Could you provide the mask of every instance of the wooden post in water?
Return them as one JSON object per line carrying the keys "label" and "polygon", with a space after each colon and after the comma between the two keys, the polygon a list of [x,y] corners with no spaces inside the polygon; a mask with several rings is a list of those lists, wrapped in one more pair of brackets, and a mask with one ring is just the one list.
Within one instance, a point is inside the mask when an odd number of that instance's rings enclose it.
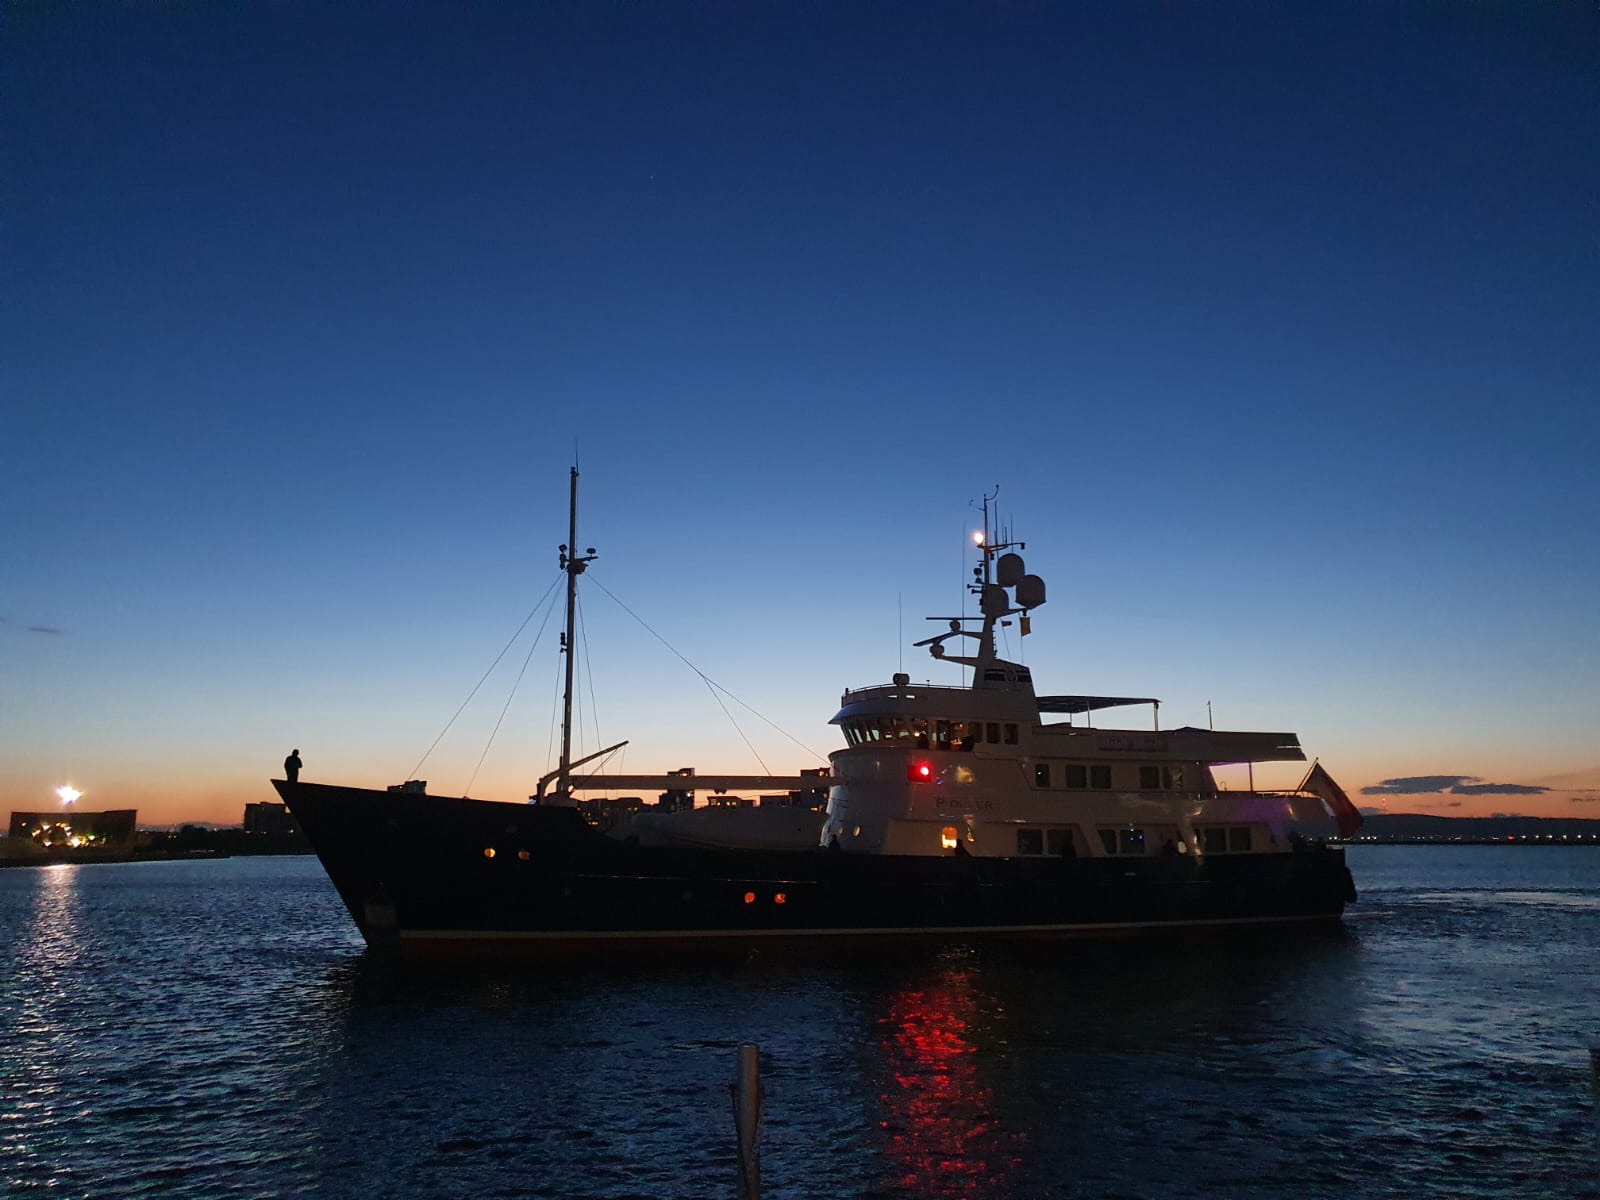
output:
{"label": "wooden post in water", "polygon": [[760,1200],[760,1169],[758,1143],[760,1131],[761,1094],[758,1065],[758,1047],[754,1044],[742,1044],[738,1047],[735,1079],[732,1085],[738,1156],[738,1200]]}

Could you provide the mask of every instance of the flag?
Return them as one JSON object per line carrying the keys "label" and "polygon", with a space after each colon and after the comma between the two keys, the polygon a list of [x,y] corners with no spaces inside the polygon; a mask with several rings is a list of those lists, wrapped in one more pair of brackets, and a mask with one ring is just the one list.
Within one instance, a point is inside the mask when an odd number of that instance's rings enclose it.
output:
{"label": "flag", "polygon": [[1298,790],[1321,798],[1336,820],[1339,836],[1346,839],[1352,837],[1363,825],[1363,817],[1342,789],[1325,769],[1316,760]]}

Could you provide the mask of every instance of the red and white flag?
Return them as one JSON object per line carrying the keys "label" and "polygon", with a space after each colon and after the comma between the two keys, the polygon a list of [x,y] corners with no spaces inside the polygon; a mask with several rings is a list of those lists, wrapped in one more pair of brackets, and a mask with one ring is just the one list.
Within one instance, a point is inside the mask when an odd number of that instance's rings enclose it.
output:
{"label": "red and white flag", "polygon": [[1363,825],[1363,817],[1344,791],[1318,761],[1314,763],[1298,790],[1316,796],[1322,800],[1336,820],[1339,836],[1345,839],[1352,837]]}

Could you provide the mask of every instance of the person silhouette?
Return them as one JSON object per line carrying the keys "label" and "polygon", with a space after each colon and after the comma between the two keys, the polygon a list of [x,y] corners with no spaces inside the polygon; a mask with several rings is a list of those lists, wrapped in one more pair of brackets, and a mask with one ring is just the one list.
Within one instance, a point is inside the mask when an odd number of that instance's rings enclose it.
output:
{"label": "person silhouette", "polygon": [[302,765],[297,747],[284,761],[285,776],[289,783],[297,783],[298,775]]}

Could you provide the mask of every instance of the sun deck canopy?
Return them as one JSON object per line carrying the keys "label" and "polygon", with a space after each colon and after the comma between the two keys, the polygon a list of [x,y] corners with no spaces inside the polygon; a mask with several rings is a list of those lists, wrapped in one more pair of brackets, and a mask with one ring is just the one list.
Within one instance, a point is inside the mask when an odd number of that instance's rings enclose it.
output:
{"label": "sun deck canopy", "polygon": [[1042,713],[1080,714],[1109,708],[1136,705],[1160,705],[1160,700],[1153,698],[1140,698],[1074,695],[1038,696],[1038,709]]}

